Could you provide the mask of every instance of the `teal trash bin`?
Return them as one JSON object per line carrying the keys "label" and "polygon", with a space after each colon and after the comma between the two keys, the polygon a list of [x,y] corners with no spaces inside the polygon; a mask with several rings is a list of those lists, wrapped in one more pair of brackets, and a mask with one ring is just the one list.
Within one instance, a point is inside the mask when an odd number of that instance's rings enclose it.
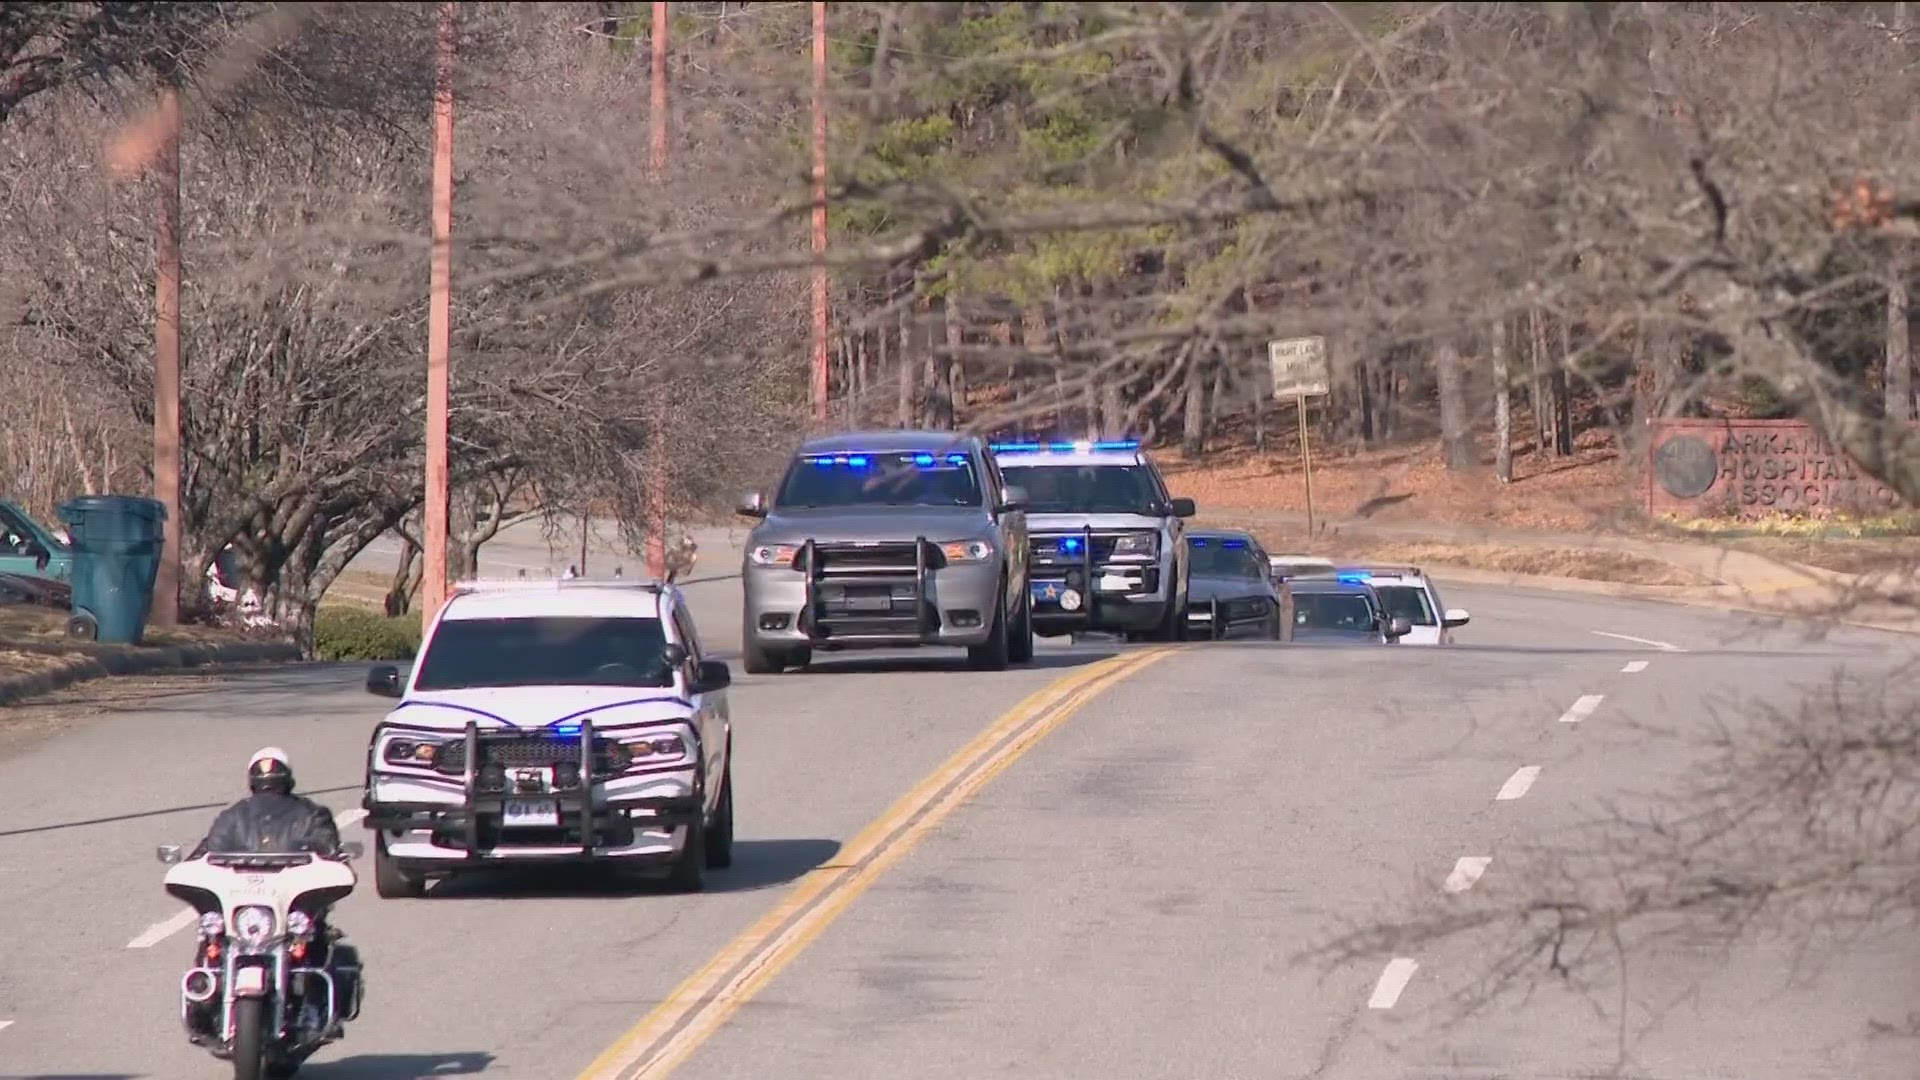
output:
{"label": "teal trash bin", "polygon": [[71,636],[115,644],[140,644],[151,609],[162,550],[166,507],[154,499],[126,496],[87,496],[70,500],[59,507],[59,516],[67,525],[73,542],[72,613],[67,629]]}

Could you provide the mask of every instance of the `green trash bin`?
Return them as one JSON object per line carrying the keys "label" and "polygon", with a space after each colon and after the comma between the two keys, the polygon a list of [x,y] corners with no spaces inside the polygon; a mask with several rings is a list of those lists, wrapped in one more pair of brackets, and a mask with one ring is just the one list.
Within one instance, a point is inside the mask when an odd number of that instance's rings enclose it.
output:
{"label": "green trash bin", "polygon": [[59,506],[59,515],[69,528],[73,547],[72,612],[67,631],[72,636],[105,643],[140,644],[151,608],[162,551],[166,510],[164,504],[149,498],[107,495],[78,497]]}

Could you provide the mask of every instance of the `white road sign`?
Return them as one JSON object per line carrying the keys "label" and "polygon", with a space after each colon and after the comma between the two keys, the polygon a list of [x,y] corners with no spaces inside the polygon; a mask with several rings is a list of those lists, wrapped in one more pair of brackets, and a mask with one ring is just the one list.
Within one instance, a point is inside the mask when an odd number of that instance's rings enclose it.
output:
{"label": "white road sign", "polygon": [[1275,399],[1288,400],[1314,396],[1324,396],[1330,394],[1330,376],[1324,336],[1297,338],[1270,341],[1270,365]]}

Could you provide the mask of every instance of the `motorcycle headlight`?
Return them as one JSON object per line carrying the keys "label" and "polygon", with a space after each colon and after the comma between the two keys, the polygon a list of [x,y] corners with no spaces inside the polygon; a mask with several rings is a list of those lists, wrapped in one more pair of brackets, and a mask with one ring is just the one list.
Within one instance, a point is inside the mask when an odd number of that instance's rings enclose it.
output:
{"label": "motorcycle headlight", "polygon": [[1112,558],[1151,558],[1158,554],[1158,534],[1149,532],[1126,534],[1118,537],[1112,552]]}
{"label": "motorcycle headlight", "polygon": [[255,943],[263,941],[273,933],[275,921],[272,909],[262,906],[244,906],[236,910],[233,923],[236,935],[244,941]]}
{"label": "motorcycle headlight", "polygon": [[990,541],[982,539],[959,541],[940,544],[940,548],[944,557],[948,563],[978,563],[987,561],[994,555],[994,546]]}
{"label": "motorcycle headlight", "polygon": [[748,560],[755,566],[767,567],[780,566],[784,567],[791,566],[797,557],[799,550],[797,545],[757,545],[748,549]]}
{"label": "motorcycle headlight", "polygon": [[313,922],[310,916],[305,912],[295,910],[288,915],[288,931],[291,936],[298,938],[304,938],[310,935],[313,929]]}

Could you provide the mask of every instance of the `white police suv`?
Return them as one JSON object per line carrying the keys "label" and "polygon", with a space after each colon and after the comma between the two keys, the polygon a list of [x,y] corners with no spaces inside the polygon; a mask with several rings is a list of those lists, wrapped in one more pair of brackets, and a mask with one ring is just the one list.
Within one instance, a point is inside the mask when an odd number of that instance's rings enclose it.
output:
{"label": "white police suv", "polygon": [[1192,499],[1171,497],[1160,474],[1136,441],[1001,443],[991,447],[1007,484],[1023,489],[1026,499],[1029,552],[1028,572],[1034,633],[1044,637],[1088,630],[1122,633],[1133,639],[1178,640],[1186,637],[1189,557],[1184,520],[1196,512]]}
{"label": "white police suv", "polygon": [[1470,614],[1465,609],[1445,609],[1435,584],[1417,567],[1398,565],[1341,566],[1335,573],[1340,580],[1364,582],[1372,586],[1388,617],[1405,619],[1411,627],[1410,632],[1399,640],[1402,645],[1440,645],[1453,643],[1452,629],[1469,624]]}
{"label": "white police suv", "polygon": [[365,825],[375,836],[376,891],[383,897],[418,897],[429,879],[476,868],[575,862],[624,867],[663,866],[673,887],[689,891],[703,888],[705,868],[730,865],[733,834],[728,666],[705,657],[683,595],[671,583],[573,580],[461,583],[434,619],[407,680],[394,665],[376,666],[366,678],[369,692],[401,700],[374,728],[366,764]]}

